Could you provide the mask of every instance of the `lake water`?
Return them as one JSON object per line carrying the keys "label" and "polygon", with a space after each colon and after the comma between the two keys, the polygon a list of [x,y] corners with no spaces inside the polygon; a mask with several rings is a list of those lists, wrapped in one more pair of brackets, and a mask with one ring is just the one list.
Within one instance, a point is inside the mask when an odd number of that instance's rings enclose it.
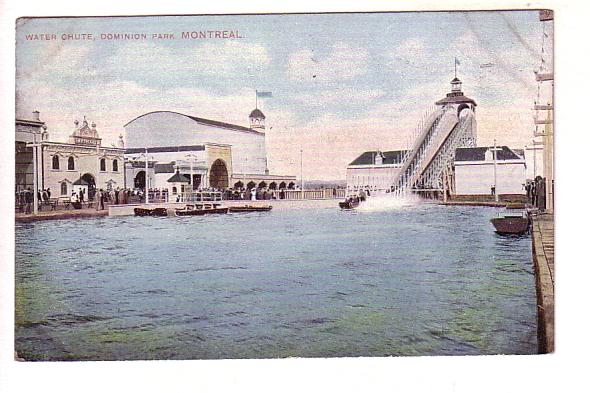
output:
{"label": "lake water", "polygon": [[267,212],[179,218],[126,217],[16,223],[16,349],[20,357],[31,360],[187,359],[431,355],[526,354],[536,353],[536,304],[530,237],[504,237],[496,234],[489,221],[499,210],[492,208],[423,204],[384,211],[348,212],[337,208],[278,210]]}

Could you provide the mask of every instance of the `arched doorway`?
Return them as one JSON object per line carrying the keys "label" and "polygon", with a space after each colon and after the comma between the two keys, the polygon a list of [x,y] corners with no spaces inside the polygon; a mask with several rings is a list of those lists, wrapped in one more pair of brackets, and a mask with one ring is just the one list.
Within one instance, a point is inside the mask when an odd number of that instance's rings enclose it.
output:
{"label": "arched doorway", "polygon": [[250,181],[247,185],[247,189],[251,190],[252,189],[255,187],[256,187],[256,183],[252,181]]}
{"label": "arched doorway", "polygon": [[146,174],[144,170],[142,170],[137,173],[134,179],[134,188],[137,189],[142,189],[142,191],[145,187],[145,178]]}
{"label": "arched doorway", "polygon": [[294,182],[290,182],[288,186],[288,189],[293,189],[295,188],[295,184]]}
{"label": "arched doorway", "polygon": [[279,189],[285,189],[287,187],[285,182],[281,182],[279,185]]}
{"label": "arched doorway", "polygon": [[460,117],[461,117],[461,112],[465,109],[471,109],[470,106],[464,103],[460,105],[459,106],[457,110],[457,116]]}
{"label": "arched doorway", "polygon": [[272,190],[276,190],[277,186],[276,182],[271,182],[269,185],[269,189]]}
{"label": "arched doorway", "polygon": [[228,188],[229,183],[227,166],[223,160],[217,159],[212,165],[210,170],[210,174],[209,181],[210,187],[218,189],[224,189]]}
{"label": "arched doorway", "polygon": [[88,184],[88,200],[94,200],[94,198],[96,191],[96,185],[94,176],[88,173],[87,173],[82,176],[82,180],[86,181]]}
{"label": "arched doorway", "polygon": [[267,187],[267,183],[264,181],[263,181],[259,183],[258,186],[259,188],[263,188]]}
{"label": "arched doorway", "polygon": [[242,181],[239,181],[234,184],[234,189],[240,189],[244,187],[244,183],[243,185]]}

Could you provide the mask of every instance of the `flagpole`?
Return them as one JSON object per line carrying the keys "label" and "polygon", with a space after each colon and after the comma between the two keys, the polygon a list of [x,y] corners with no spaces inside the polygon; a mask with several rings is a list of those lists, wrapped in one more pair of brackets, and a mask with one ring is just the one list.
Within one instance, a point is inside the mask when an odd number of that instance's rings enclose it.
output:
{"label": "flagpole", "polygon": [[256,94],[255,92],[256,98],[256,103],[255,107],[257,110],[257,99],[258,97],[257,90],[255,90]]}
{"label": "flagpole", "polygon": [[455,56],[454,66],[454,70],[455,78],[457,77],[457,72],[456,67],[457,63],[457,59]]}

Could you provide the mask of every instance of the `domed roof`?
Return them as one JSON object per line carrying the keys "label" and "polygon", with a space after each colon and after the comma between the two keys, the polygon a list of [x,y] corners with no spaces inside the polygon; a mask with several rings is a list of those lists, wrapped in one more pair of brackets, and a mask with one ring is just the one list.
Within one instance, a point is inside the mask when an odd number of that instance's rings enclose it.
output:
{"label": "domed roof", "polygon": [[265,115],[262,112],[262,111],[257,108],[250,113],[249,117],[252,118],[260,118],[265,119]]}

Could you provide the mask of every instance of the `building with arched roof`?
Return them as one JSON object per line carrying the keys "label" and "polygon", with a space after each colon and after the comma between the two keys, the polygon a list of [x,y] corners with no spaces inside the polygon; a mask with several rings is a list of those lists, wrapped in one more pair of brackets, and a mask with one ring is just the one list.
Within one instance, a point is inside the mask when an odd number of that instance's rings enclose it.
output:
{"label": "building with arched roof", "polygon": [[[265,138],[265,115],[257,108],[249,114],[250,127],[202,118],[171,111],[154,111],[139,116],[125,124],[126,144],[126,170],[127,188],[144,188],[147,180],[148,188],[168,188],[169,179],[177,172],[191,180],[185,187],[226,189],[253,182],[257,185],[261,183],[269,184],[292,183],[296,179],[292,176],[270,175],[268,171]],[[146,153],[148,163],[146,172]]]}

